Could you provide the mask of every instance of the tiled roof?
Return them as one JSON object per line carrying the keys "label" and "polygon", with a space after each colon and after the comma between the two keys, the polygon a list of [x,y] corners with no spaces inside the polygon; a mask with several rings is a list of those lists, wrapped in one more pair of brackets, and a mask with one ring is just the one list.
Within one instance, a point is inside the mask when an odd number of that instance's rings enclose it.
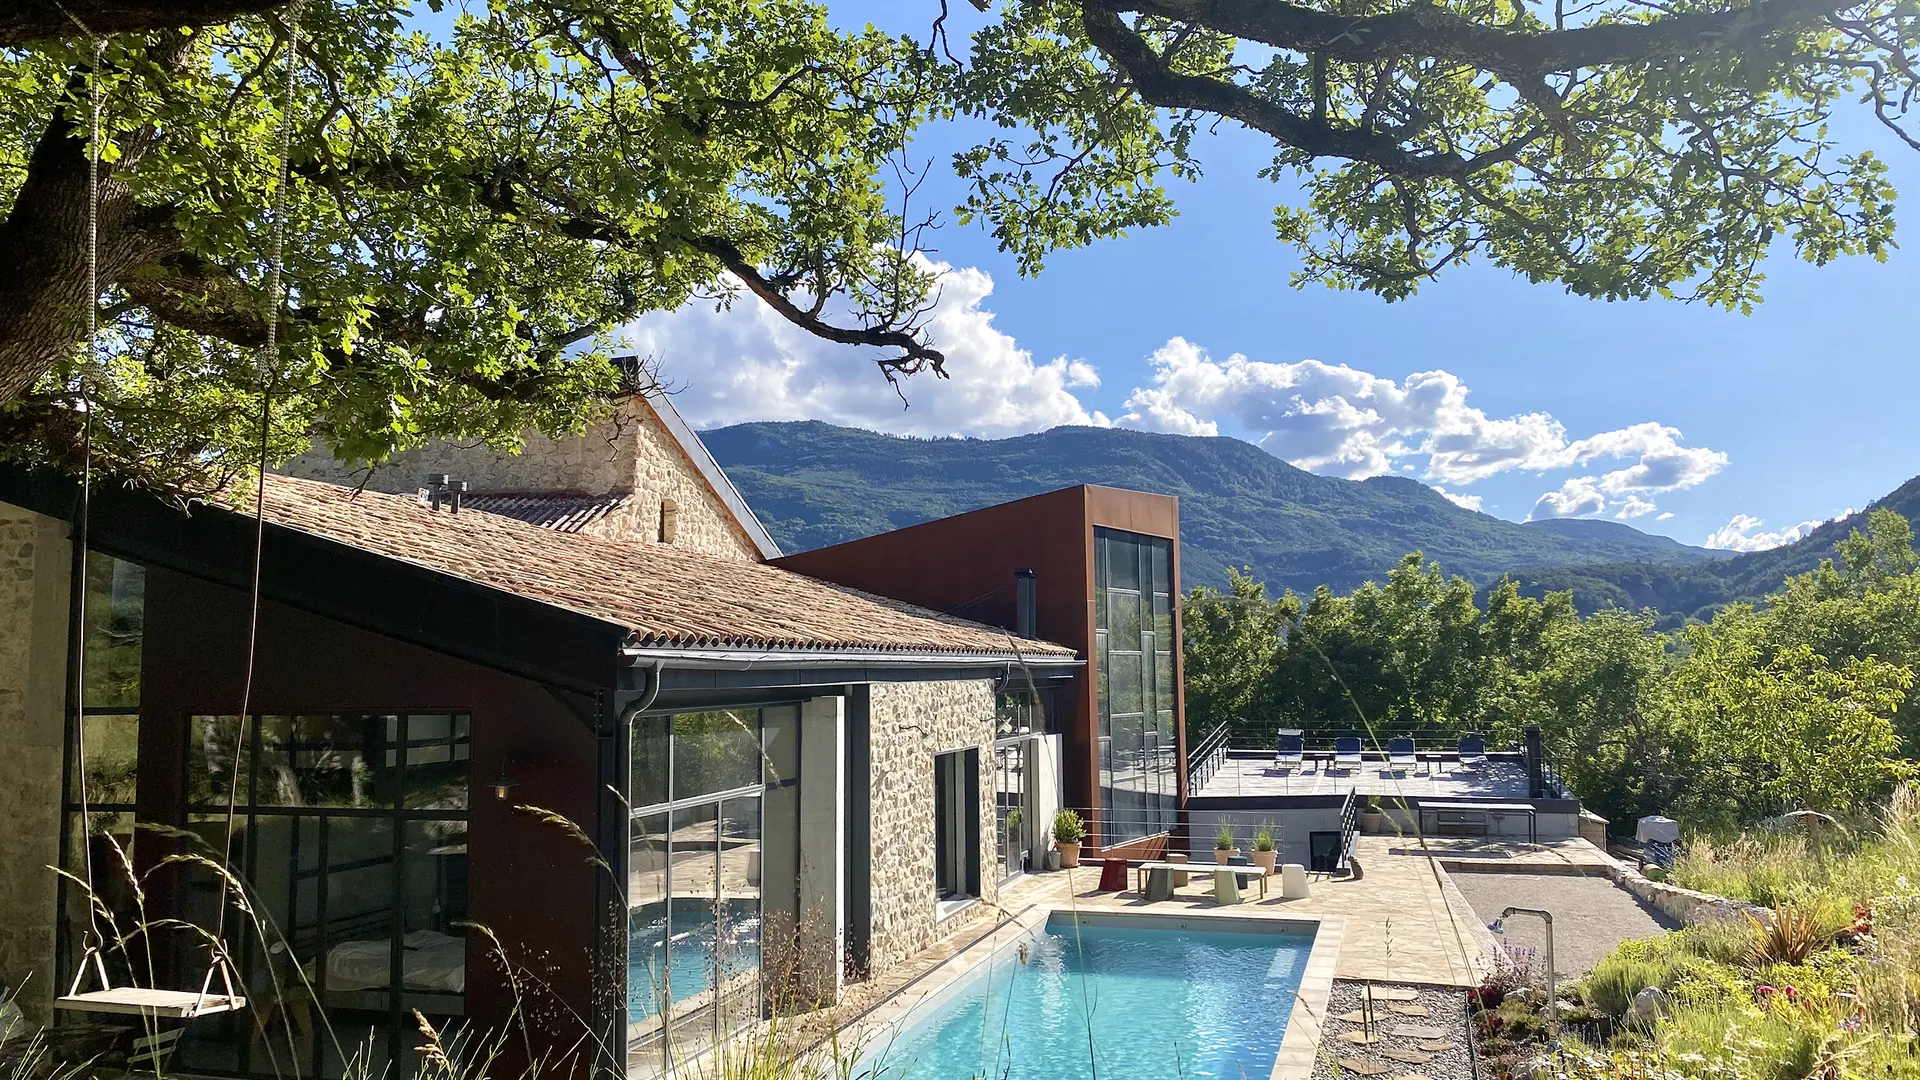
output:
{"label": "tiled roof", "polygon": [[577,493],[492,493],[465,495],[462,507],[506,516],[546,529],[563,532],[577,532],[603,519],[629,501],[626,496],[616,494],[594,496]]}
{"label": "tiled roof", "polygon": [[[413,498],[270,474],[265,485],[266,521],[597,618],[631,631],[636,645],[649,648],[756,648],[1043,657],[1071,657],[1073,651],[1052,643],[1012,638],[1007,632],[758,563],[742,563],[673,547],[555,531],[492,513],[433,511]],[[252,498],[240,498],[234,510],[250,513]]]}

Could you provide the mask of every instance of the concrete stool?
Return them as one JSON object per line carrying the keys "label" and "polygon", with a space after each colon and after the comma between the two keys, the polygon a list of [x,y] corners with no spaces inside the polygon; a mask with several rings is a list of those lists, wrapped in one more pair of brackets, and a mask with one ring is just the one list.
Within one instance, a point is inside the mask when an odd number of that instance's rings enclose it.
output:
{"label": "concrete stool", "polygon": [[[1184,870],[1175,870],[1172,875],[1172,887],[1176,889],[1189,885],[1190,873]],[[1165,855],[1165,861],[1184,864],[1189,862],[1189,854],[1182,852],[1170,852]]]}
{"label": "concrete stool", "polygon": [[1153,867],[1147,870],[1147,878],[1145,896],[1149,902],[1166,901],[1173,899],[1174,894],[1173,883],[1173,871],[1163,867]]}
{"label": "concrete stool", "polygon": [[1309,897],[1310,893],[1307,871],[1303,864],[1287,863],[1281,867],[1281,894],[1283,899],[1304,899]]}
{"label": "concrete stool", "polygon": [[1124,892],[1128,886],[1128,866],[1126,860],[1109,857],[1104,860],[1098,886],[1098,891],[1109,892]]}
{"label": "concrete stool", "polygon": [[1241,896],[1238,884],[1238,876],[1231,872],[1217,869],[1214,873],[1214,890],[1216,903],[1234,905],[1241,903]]}

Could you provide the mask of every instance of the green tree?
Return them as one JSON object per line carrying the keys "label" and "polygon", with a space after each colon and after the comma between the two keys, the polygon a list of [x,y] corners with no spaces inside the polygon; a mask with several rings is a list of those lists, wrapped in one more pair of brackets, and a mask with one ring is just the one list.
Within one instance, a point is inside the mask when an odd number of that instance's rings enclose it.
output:
{"label": "green tree", "polygon": [[1234,724],[1233,742],[1242,745],[1261,745],[1278,726],[1262,698],[1282,646],[1281,629],[1298,611],[1298,599],[1290,592],[1277,599],[1268,598],[1264,584],[1254,581],[1248,573],[1231,569],[1225,594],[1209,586],[1196,587],[1186,596],[1182,611],[1185,703],[1189,743],[1197,743],[1221,727]]}
{"label": "green tree", "polygon": [[[1880,158],[1833,135],[1844,110],[1881,122],[1910,145],[1920,14],[1900,0],[1693,0],[1657,6],[1614,0],[1583,8],[1472,0],[1440,5],[1379,0],[1007,0],[956,50],[944,0],[928,0],[926,40],[834,30],[813,0],[508,0],[468,5],[444,41],[422,37],[409,0],[18,0],[0,20],[0,444],[57,459],[70,454],[85,414],[108,466],[181,483],[251,455],[264,391],[271,391],[276,454],[322,434],[346,457],[373,457],[437,434],[512,442],[524,426],[575,428],[622,388],[604,361],[611,327],[697,297],[750,298],[806,332],[874,352],[887,377],[945,366],[924,322],[936,283],[917,239],[940,215],[906,205],[920,174],[895,172],[923,124],[965,113],[986,136],[951,160],[965,189],[956,216],[983,226],[1031,273],[1052,253],[1172,219],[1168,180],[1197,180],[1209,133],[1240,124],[1274,143],[1262,175],[1300,188],[1273,213],[1277,238],[1300,249],[1305,280],[1401,298],[1446,269],[1478,258],[1588,297],[1688,296],[1743,310],[1758,298],[1761,257],[1778,244],[1817,264],[1856,252],[1883,258],[1893,236],[1893,196]],[[96,276],[88,270],[90,116],[96,94],[102,115]],[[285,314],[266,293],[276,204],[287,234]],[[91,408],[76,407],[85,360],[97,360]],[[80,349],[91,311],[105,323],[91,358]],[[297,25],[299,46],[290,94],[282,77]],[[270,321],[285,344],[261,358]],[[291,175],[280,174],[282,136],[290,138]]]}
{"label": "green tree", "polygon": [[[524,428],[573,429],[624,389],[607,360],[608,332],[639,315],[703,297],[750,297],[808,333],[872,350],[888,377],[944,366],[922,326],[933,275],[916,248],[919,226],[887,186],[912,133],[942,102],[948,75],[909,40],[829,28],[822,6],[802,0],[591,0],[559,6],[510,0],[466,6],[443,41],[417,32],[411,3],[198,1],[188,4],[31,1],[0,17],[0,392],[0,443],[56,457],[73,450],[82,373],[92,360],[96,450],[108,466],[176,482],[213,479],[254,453],[263,392],[271,391],[276,457],[323,435],[343,458],[373,458],[436,434],[512,443]],[[284,224],[285,305],[277,356],[260,356],[274,310],[267,274],[276,204]],[[96,279],[87,265],[94,98],[100,107]],[[79,349],[96,302],[104,328],[91,352]]]}
{"label": "green tree", "polygon": [[1834,664],[1802,644],[1768,654],[1762,625],[1747,606],[1737,605],[1718,614],[1711,624],[1691,626],[1683,633],[1689,654],[1660,689],[1677,723],[1688,730],[1701,755],[1680,806],[1693,819],[1745,823],[1804,807],[1836,814],[1863,811],[1885,798],[1895,784],[1912,773],[1912,764],[1902,757],[1892,721],[1914,679],[1911,671],[1874,658],[1853,658]]}

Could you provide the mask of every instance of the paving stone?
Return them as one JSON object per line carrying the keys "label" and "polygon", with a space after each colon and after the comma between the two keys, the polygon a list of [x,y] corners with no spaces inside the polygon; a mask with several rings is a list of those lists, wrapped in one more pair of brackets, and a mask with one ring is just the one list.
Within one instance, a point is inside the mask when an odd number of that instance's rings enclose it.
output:
{"label": "paving stone", "polygon": [[1364,1009],[1354,1009],[1333,1016],[1332,1019],[1350,1023],[1365,1023],[1368,1015]]}
{"label": "paving stone", "polygon": [[1354,1045],[1363,1046],[1372,1045],[1381,1041],[1381,1037],[1365,1031],[1356,1030],[1341,1033],[1336,1037],[1342,1042]]}
{"label": "paving stone", "polygon": [[1431,1041],[1418,1043],[1419,1050],[1435,1053],[1446,1052],[1455,1049],[1455,1044],[1449,1041]]}
{"label": "paving stone", "polygon": [[1427,1025],[1400,1024],[1390,1030],[1390,1034],[1396,1036],[1419,1039],[1436,1040],[1444,1039],[1448,1033],[1439,1028]]}
{"label": "paving stone", "polygon": [[1419,991],[1407,988],[1372,988],[1371,995],[1376,1001],[1397,1002],[1415,1002],[1419,1000]]}
{"label": "paving stone", "polygon": [[1373,1061],[1360,1058],[1344,1057],[1338,1059],[1338,1063],[1342,1070],[1364,1076],[1373,1077],[1382,1076],[1392,1071],[1390,1068]]}
{"label": "paving stone", "polygon": [[1425,1005],[1415,1004],[1405,1004],[1395,1003],[1388,1006],[1389,1010],[1397,1015],[1416,1017],[1424,1017],[1430,1014]]}
{"label": "paving stone", "polygon": [[1408,1064],[1427,1064],[1433,1060],[1433,1054],[1397,1047],[1389,1047],[1381,1052],[1387,1057],[1393,1060]]}

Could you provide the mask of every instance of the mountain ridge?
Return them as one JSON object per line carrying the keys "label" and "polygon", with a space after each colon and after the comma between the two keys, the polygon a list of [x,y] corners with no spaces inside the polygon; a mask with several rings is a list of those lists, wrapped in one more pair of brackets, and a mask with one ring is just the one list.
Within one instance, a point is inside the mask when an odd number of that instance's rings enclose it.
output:
{"label": "mountain ridge", "polygon": [[1303,471],[1242,440],[1072,426],[998,440],[894,436],[815,421],[742,423],[700,433],[704,442],[784,549],[804,550],[1079,483],[1103,484],[1174,495],[1182,499],[1182,539],[1186,584],[1223,584],[1228,566],[1247,566],[1271,587],[1308,591],[1322,583],[1342,591],[1381,577],[1409,550],[1420,549],[1450,571],[1481,581],[1518,569],[1543,571],[1589,565],[1664,566],[1721,562],[1723,555],[1611,522],[1518,524],[1457,506],[1433,488],[1407,477],[1384,476],[1352,481]]}

